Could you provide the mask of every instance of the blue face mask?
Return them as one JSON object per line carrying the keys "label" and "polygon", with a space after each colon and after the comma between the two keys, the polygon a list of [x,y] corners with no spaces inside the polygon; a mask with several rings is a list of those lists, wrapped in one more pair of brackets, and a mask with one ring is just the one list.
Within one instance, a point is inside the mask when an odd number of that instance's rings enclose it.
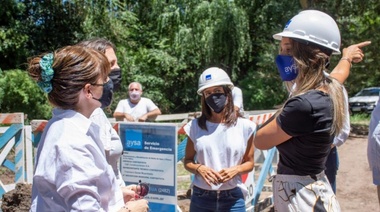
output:
{"label": "blue face mask", "polygon": [[292,56],[282,55],[278,55],[275,60],[277,67],[281,77],[282,81],[289,81],[293,80],[297,77],[298,71],[298,70],[294,62],[294,60]]}

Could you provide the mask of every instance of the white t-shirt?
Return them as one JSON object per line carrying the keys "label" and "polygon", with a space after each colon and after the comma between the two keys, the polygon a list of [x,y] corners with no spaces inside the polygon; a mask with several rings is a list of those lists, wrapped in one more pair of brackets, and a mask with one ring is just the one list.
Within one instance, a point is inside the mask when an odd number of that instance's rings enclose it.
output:
{"label": "white t-shirt", "polygon": [[99,127],[80,113],[70,110],[53,109],[53,117],[46,126],[37,150],[35,170],[33,179],[32,192],[32,200],[31,211],[119,211],[124,205],[123,194],[116,182],[116,178],[112,169],[106,161],[104,150],[102,142],[99,138]]}
{"label": "white t-shirt", "polygon": [[106,151],[106,157],[107,161],[111,166],[116,176],[119,186],[125,186],[125,183],[122,178],[119,168],[119,161],[123,151],[123,147],[119,136],[115,129],[113,128],[102,108],[96,108],[91,115],[90,119],[96,124],[100,127],[99,131],[99,136],[103,144]]}
{"label": "white t-shirt", "polygon": [[[256,130],[256,124],[248,119],[238,118],[237,124],[227,128],[224,124],[214,123],[206,121],[208,131],[199,128],[198,123],[198,119],[195,119],[185,125],[184,129],[186,133],[193,142],[196,153],[196,158],[199,163],[214,169],[214,170],[219,171],[225,168],[235,166],[242,163],[242,160],[246,150],[249,138],[253,135]],[[200,175],[195,175],[192,185],[194,185],[200,188],[208,190],[226,190],[234,188],[238,186],[246,189],[243,183],[240,175],[235,176],[235,177],[227,182],[209,187]]]}
{"label": "white t-shirt", "polygon": [[232,90],[233,101],[234,105],[235,106],[239,107],[239,110],[242,115],[244,115],[243,98],[242,90],[239,88],[235,86],[234,86]]}
{"label": "white t-shirt", "polygon": [[342,86],[343,93],[345,101],[344,103],[346,108],[345,112],[346,118],[344,121],[343,126],[341,133],[334,137],[333,144],[336,146],[341,146],[346,141],[349,136],[350,130],[350,117],[349,110],[348,95],[346,90],[344,86]]}
{"label": "white t-shirt", "polygon": [[126,99],[120,100],[115,110],[115,112],[126,113],[134,117],[135,120],[149,112],[154,110],[158,108],[151,100],[147,98],[141,97],[140,101],[136,104],[131,103],[129,99]]}

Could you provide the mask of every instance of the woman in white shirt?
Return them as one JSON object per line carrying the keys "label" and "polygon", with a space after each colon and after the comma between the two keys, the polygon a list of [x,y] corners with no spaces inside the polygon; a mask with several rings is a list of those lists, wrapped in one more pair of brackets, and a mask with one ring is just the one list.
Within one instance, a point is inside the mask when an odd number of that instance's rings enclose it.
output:
{"label": "woman in white shirt", "polygon": [[68,46],[56,51],[34,58],[29,61],[28,71],[30,75],[47,95],[50,103],[54,106],[53,117],[47,124],[38,147],[33,182],[31,211],[129,211],[132,207],[138,211],[146,211],[148,206],[136,208],[136,203],[147,200],[132,201],[124,204],[122,191],[117,184],[115,175],[111,167],[106,160],[104,147],[98,135],[99,127],[92,122],[89,118],[94,110],[102,105],[102,99],[108,98],[110,94],[110,81],[108,77],[110,65],[104,54],[94,50],[77,46]]}
{"label": "woman in white shirt", "polygon": [[208,69],[203,72],[199,79],[199,85],[198,94],[202,96],[201,100],[202,104],[202,115],[187,124],[184,129],[188,137],[185,159],[185,168],[190,172],[196,174],[192,183],[192,194],[190,208],[190,212],[217,211],[238,211],[245,212],[245,203],[244,198],[247,193],[247,189],[242,180],[241,175],[252,171],[254,167],[254,152],[253,139],[256,128],[256,125],[248,119],[241,118],[235,111],[233,102],[232,91],[233,85],[228,75],[221,69],[213,67]]}

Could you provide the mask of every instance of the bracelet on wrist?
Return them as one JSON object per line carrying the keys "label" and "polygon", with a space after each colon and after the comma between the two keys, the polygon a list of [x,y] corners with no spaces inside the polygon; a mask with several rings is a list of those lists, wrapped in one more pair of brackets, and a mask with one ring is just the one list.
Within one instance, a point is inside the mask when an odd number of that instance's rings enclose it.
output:
{"label": "bracelet on wrist", "polygon": [[196,168],[195,172],[198,173],[200,172],[198,171],[201,166],[203,165],[201,164]]}
{"label": "bracelet on wrist", "polygon": [[352,67],[352,62],[350,58],[346,57],[342,57],[340,60],[340,61],[345,60],[349,62],[351,67]]}

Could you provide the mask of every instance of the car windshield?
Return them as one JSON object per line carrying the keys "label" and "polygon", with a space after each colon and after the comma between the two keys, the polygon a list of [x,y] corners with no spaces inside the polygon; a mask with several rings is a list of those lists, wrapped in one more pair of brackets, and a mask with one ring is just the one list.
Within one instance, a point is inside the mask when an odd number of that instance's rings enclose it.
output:
{"label": "car windshield", "polygon": [[380,91],[380,88],[376,89],[369,89],[363,90],[356,95],[354,96],[378,96]]}

